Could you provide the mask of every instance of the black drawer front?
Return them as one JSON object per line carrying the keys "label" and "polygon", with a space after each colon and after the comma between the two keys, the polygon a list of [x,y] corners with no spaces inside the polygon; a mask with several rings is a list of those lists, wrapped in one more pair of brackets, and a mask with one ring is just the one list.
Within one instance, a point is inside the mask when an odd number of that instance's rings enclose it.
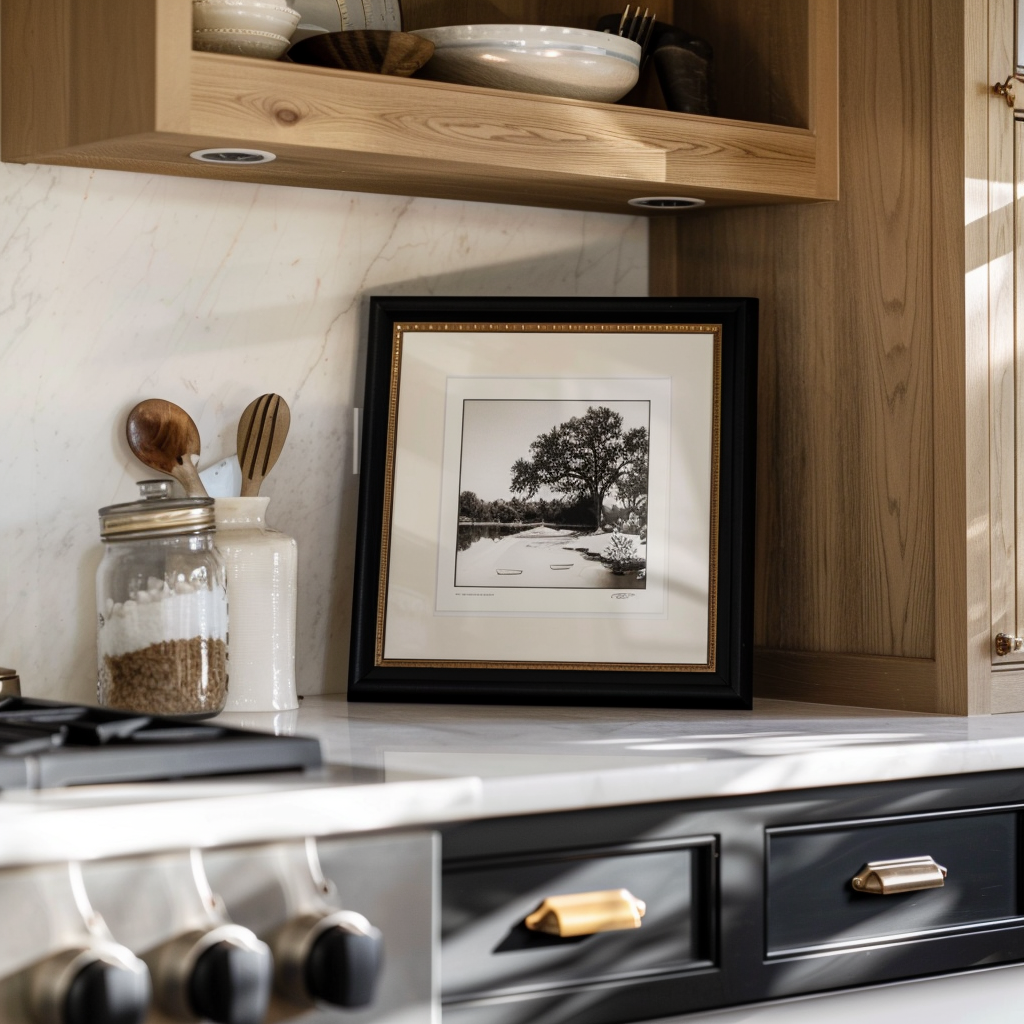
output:
{"label": "black drawer front", "polygon": [[[451,864],[444,871],[442,890],[442,997],[446,1002],[684,970],[708,964],[711,947],[710,931],[713,900],[713,840],[705,838],[676,844],[565,852],[554,855],[496,858]],[[561,938],[528,930],[522,922],[549,896],[600,891],[625,888],[648,906],[640,929],[606,932],[575,938]]]}
{"label": "black drawer front", "polygon": [[[1024,814],[1024,770],[822,789],[616,807],[453,824],[442,829],[445,937],[442,946],[446,1024],[630,1024],[716,1008],[1024,961],[1024,888],[1018,880],[1018,821]],[[523,883],[503,880],[501,867],[550,863],[557,883],[560,850],[598,851],[614,858],[643,845],[646,854],[685,847],[685,837],[714,837],[714,845],[691,853],[690,874],[694,896],[706,895],[708,907],[693,906],[690,931],[682,926],[647,971],[628,944],[619,962],[634,973],[619,974],[612,960],[599,961],[590,938],[561,963],[497,950],[517,918],[500,918],[507,901],[523,895]],[[945,888],[893,896],[864,895],[854,903],[850,879],[870,860],[930,855],[950,870]],[[496,869],[487,882],[494,899],[472,893],[472,878],[458,878],[465,868]],[[603,888],[626,886],[658,912],[660,896],[617,876],[600,880]],[[713,894],[700,886],[700,859],[711,853]],[[476,958],[510,964],[491,977],[471,961]],[[813,901],[820,904],[801,925],[791,909]],[[643,936],[643,929],[620,936],[627,942]],[[522,900],[515,912],[534,910]],[[480,937],[476,952],[468,938]]]}
{"label": "black drawer front", "polygon": [[[769,956],[858,945],[893,936],[913,937],[952,932],[1015,919],[1021,914],[1019,884],[1019,818],[1016,809],[995,812],[881,820],[825,826],[776,829],[768,831],[767,870],[767,947]],[[866,863],[927,855],[949,870],[943,887],[886,895],[856,892],[850,880]]]}

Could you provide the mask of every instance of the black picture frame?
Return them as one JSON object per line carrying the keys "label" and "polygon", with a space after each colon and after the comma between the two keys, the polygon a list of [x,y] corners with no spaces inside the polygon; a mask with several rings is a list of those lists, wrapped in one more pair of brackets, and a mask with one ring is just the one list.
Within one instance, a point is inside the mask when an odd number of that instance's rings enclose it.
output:
{"label": "black picture frame", "polygon": [[[380,701],[749,709],[751,705],[757,338],[756,298],[630,298],[372,297],[370,305],[348,695],[350,701]],[[465,425],[469,400],[458,395],[480,389],[483,414],[516,418],[527,405],[498,406],[506,396],[500,368],[511,353],[533,353],[534,375],[509,363],[507,390],[541,402],[562,401],[561,394],[645,394],[650,386],[647,489],[641,502],[652,529],[650,548],[665,570],[645,569],[609,583],[591,567],[573,564],[573,573],[593,582],[568,589],[520,586],[518,580],[462,586],[446,567],[465,559],[445,509],[462,507],[464,476],[487,459],[470,462],[471,433]],[[707,630],[706,654],[639,661],[605,655],[590,662],[578,652],[647,629],[657,650],[675,650],[676,636],[700,652],[699,630]],[[505,603],[568,602],[567,608],[613,595],[603,587],[645,588],[594,612],[440,610],[442,603],[474,597]],[[678,515],[677,491],[698,507],[703,495],[672,481],[688,444],[698,456],[710,445],[708,487],[708,521]],[[676,585],[673,538],[688,530],[707,540],[690,562],[710,554],[707,593]],[[608,352],[637,356],[637,375],[588,374],[591,358],[615,364]],[[601,532],[571,535],[582,542],[580,557],[610,565]],[[555,551],[565,530],[541,522],[541,539],[515,548],[525,558],[525,547]],[[644,623],[620,628],[606,608],[658,608],[668,611],[634,616]],[[690,408],[713,410],[707,435],[679,427]],[[536,353],[554,351],[561,370],[538,379]],[[641,540],[645,561],[649,550],[646,524],[625,540]],[[564,407],[592,411],[597,399],[585,397]],[[671,370],[643,373],[667,353]],[[660,535],[656,545],[654,499],[660,494]],[[595,529],[600,530],[603,505],[596,499]],[[656,474],[655,453],[672,472]],[[576,651],[559,660],[560,640]],[[530,653],[533,635],[548,653]],[[690,615],[707,596],[707,613]],[[430,520],[423,531],[411,512]],[[503,655],[517,637],[515,657]],[[471,654],[482,646],[499,654]],[[637,402],[614,409],[641,410]]]}

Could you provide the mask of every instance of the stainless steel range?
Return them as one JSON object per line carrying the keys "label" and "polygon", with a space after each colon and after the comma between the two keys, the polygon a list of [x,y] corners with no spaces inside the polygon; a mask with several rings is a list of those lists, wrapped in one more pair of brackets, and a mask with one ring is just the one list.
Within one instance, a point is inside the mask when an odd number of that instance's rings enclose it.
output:
{"label": "stainless steel range", "polygon": [[[436,1018],[433,971],[436,840],[429,831],[346,839],[310,796],[339,783],[322,764],[317,740],[246,732],[216,724],[185,722],[40,701],[4,697],[0,702],[0,782],[8,812],[21,811],[45,838],[50,815],[62,833],[23,854],[6,849],[0,871],[0,1020],[5,1024],[138,1024],[149,1022],[204,1021],[243,1024],[278,1021],[428,1024]],[[87,784],[60,791],[61,813],[32,791]],[[188,812],[189,800],[204,808],[214,796],[214,820]],[[247,818],[225,831],[233,812]],[[121,815],[101,812],[121,800]],[[217,842],[225,835],[239,836],[243,842]],[[140,800],[138,783],[147,783],[147,797]]]}

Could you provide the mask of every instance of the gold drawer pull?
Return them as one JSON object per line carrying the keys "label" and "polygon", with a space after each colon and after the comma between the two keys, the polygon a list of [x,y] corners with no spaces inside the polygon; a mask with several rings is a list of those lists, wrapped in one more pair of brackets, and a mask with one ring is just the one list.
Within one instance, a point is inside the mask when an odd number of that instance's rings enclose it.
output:
{"label": "gold drawer pull", "polygon": [[560,895],[546,898],[536,910],[524,919],[526,928],[562,937],[584,936],[600,932],[640,928],[642,918],[646,911],[646,904],[624,889]]}
{"label": "gold drawer pull", "polygon": [[852,880],[852,887],[860,892],[886,895],[942,887],[948,870],[934,861],[931,857],[926,856],[874,862],[869,862]]}

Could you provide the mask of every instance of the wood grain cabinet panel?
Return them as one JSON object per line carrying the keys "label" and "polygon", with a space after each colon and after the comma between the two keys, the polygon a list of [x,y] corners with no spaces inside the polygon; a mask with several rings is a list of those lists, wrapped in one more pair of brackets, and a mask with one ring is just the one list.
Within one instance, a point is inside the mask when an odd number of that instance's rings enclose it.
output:
{"label": "wood grain cabinet panel", "polygon": [[840,5],[840,199],[837,204],[695,213],[651,223],[652,293],[662,295],[751,295],[760,299],[755,658],[755,691],[765,696],[953,714],[1024,710],[1024,657],[997,659],[994,635],[1024,629],[1017,538],[1021,486],[1016,482],[1020,357],[1014,350],[1014,112],[991,88],[1013,71],[1013,0],[851,0]]}

